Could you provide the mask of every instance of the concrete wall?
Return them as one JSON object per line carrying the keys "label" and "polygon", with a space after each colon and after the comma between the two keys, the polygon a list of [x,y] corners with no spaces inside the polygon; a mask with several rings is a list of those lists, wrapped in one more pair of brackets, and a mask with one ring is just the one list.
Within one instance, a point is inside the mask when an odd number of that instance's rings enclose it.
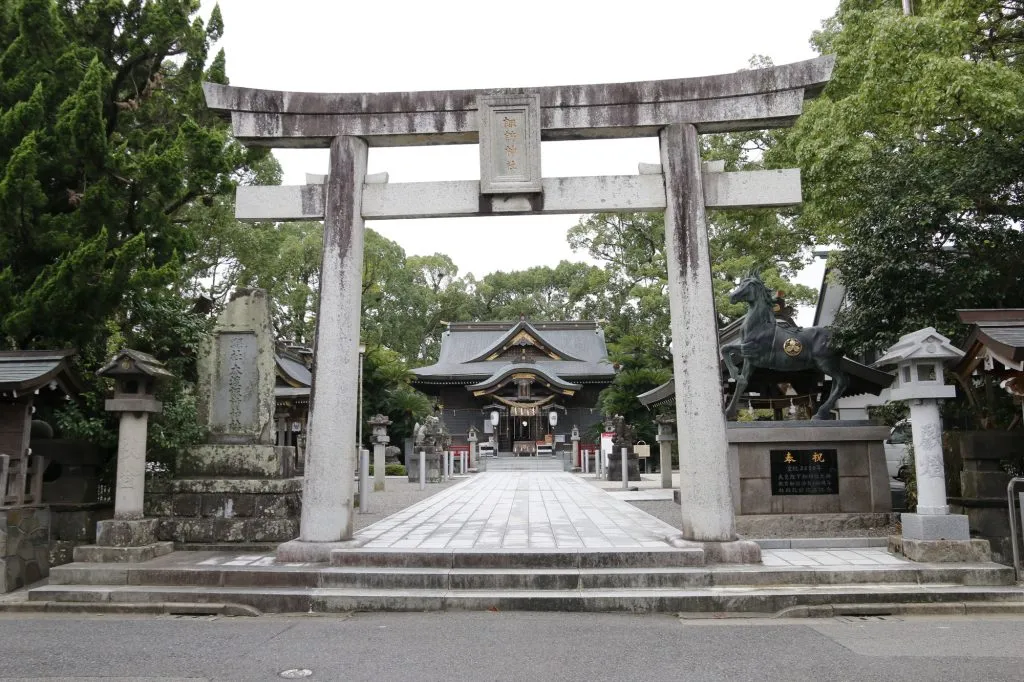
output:
{"label": "concrete wall", "polygon": [[[891,495],[882,442],[890,429],[860,422],[810,422],[755,422],[746,424],[730,423],[728,431],[730,467],[736,515],[832,513],[875,513],[891,511]],[[772,495],[769,451],[780,449],[836,449],[839,478],[839,495]]]}

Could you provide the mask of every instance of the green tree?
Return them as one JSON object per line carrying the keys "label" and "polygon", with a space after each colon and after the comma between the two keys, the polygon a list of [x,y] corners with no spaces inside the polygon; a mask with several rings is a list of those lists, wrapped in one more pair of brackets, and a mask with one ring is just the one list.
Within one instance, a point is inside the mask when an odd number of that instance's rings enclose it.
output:
{"label": "green tree", "polygon": [[195,251],[198,236],[179,220],[188,205],[230,191],[235,173],[263,154],[248,151],[229,139],[227,125],[206,111],[200,84],[204,80],[224,81],[222,54],[206,68],[209,47],[224,30],[216,9],[207,27],[195,16],[199,2],[188,0],[154,0],[147,2],[20,0],[4,4],[2,32],[8,39],[0,56],[0,321],[7,346],[21,348],[74,345],[91,355],[104,348],[110,319],[128,319],[118,313],[131,299],[175,285],[183,259]]}
{"label": "green tree", "polygon": [[1024,306],[1024,240],[1019,225],[1024,212],[1021,178],[1024,174],[1024,76],[1019,55],[1024,38],[1024,3],[992,0],[924,0],[915,3],[915,16],[903,16],[898,3],[879,0],[845,0],[812,41],[819,51],[837,55],[834,75],[822,98],[810,103],[793,132],[767,154],[772,163],[794,163],[804,170],[805,205],[797,224],[825,243],[836,242],[844,249],[833,260],[846,286],[849,305],[838,315],[837,326],[843,347],[855,351],[885,348],[905,332],[928,325],[956,338],[965,332],[954,316],[956,308]]}

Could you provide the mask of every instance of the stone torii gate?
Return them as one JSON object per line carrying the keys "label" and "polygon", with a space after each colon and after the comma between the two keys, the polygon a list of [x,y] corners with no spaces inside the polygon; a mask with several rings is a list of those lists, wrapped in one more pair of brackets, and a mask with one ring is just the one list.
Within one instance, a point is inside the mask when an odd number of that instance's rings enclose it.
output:
{"label": "stone torii gate", "polygon": [[[833,58],[825,57],[787,65],[709,77],[615,84],[515,89],[347,94],[304,93],[250,89],[208,83],[203,86],[209,108],[230,114],[234,136],[246,144],[274,147],[330,147],[330,170],[323,185],[238,188],[236,215],[241,220],[324,220],[324,246],[300,538],[280,546],[278,557],[293,560],[327,560],[332,548],[352,545],[360,300],[364,219],[664,210],[678,428],[682,510],[681,544],[702,543],[709,561],[759,561],[757,544],[737,541],[728,463],[705,209],[792,205],[801,201],[799,170],[724,173],[721,165],[701,164],[698,134],[789,127],[801,113],[804,100],[819,94],[832,74]],[[649,137],[660,138],[661,166],[641,164],[638,176],[541,178],[541,141]],[[366,175],[369,146],[414,146],[480,143],[481,180],[388,184],[386,174]]]}

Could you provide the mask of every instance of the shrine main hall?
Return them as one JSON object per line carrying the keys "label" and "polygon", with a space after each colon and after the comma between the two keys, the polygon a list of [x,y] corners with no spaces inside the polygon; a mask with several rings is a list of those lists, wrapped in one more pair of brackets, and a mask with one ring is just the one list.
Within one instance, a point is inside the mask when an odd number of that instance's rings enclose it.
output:
{"label": "shrine main hall", "polygon": [[464,444],[471,426],[480,434],[480,441],[496,440],[498,453],[536,454],[548,445],[557,450],[568,449],[574,425],[587,441],[590,430],[602,421],[597,395],[614,380],[615,369],[609,360],[603,331],[596,322],[533,322],[521,320],[517,322],[483,322],[451,323],[443,334],[438,363],[412,370],[414,387],[435,399],[455,444]]}

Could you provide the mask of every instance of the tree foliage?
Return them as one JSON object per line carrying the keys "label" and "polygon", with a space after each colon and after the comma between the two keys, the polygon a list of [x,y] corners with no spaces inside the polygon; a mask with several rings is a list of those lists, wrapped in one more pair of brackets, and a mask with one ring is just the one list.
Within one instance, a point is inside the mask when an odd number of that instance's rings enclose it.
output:
{"label": "tree foliage", "polygon": [[833,261],[847,289],[848,307],[840,313],[837,326],[846,349],[873,350],[889,346],[900,334],[930,325],[956,338],[963,333],[955,315],[956,308],[1024,306],[1024,242],[1019,223],[1024,214],[1024,155],[1024,78],[1020,57],[1024,36],[1024,2],[988,0],[918,0],[913,17],[904,16],[897,3],[878,0],[845,0],[813,41],[820,52],[837,54],[835,73],[823,96],[810,105],[793,132],[769,156],[774,162],[793,162],[804,170],[805,206],[798,223],[823,242],[836,241],[844,249]]}

